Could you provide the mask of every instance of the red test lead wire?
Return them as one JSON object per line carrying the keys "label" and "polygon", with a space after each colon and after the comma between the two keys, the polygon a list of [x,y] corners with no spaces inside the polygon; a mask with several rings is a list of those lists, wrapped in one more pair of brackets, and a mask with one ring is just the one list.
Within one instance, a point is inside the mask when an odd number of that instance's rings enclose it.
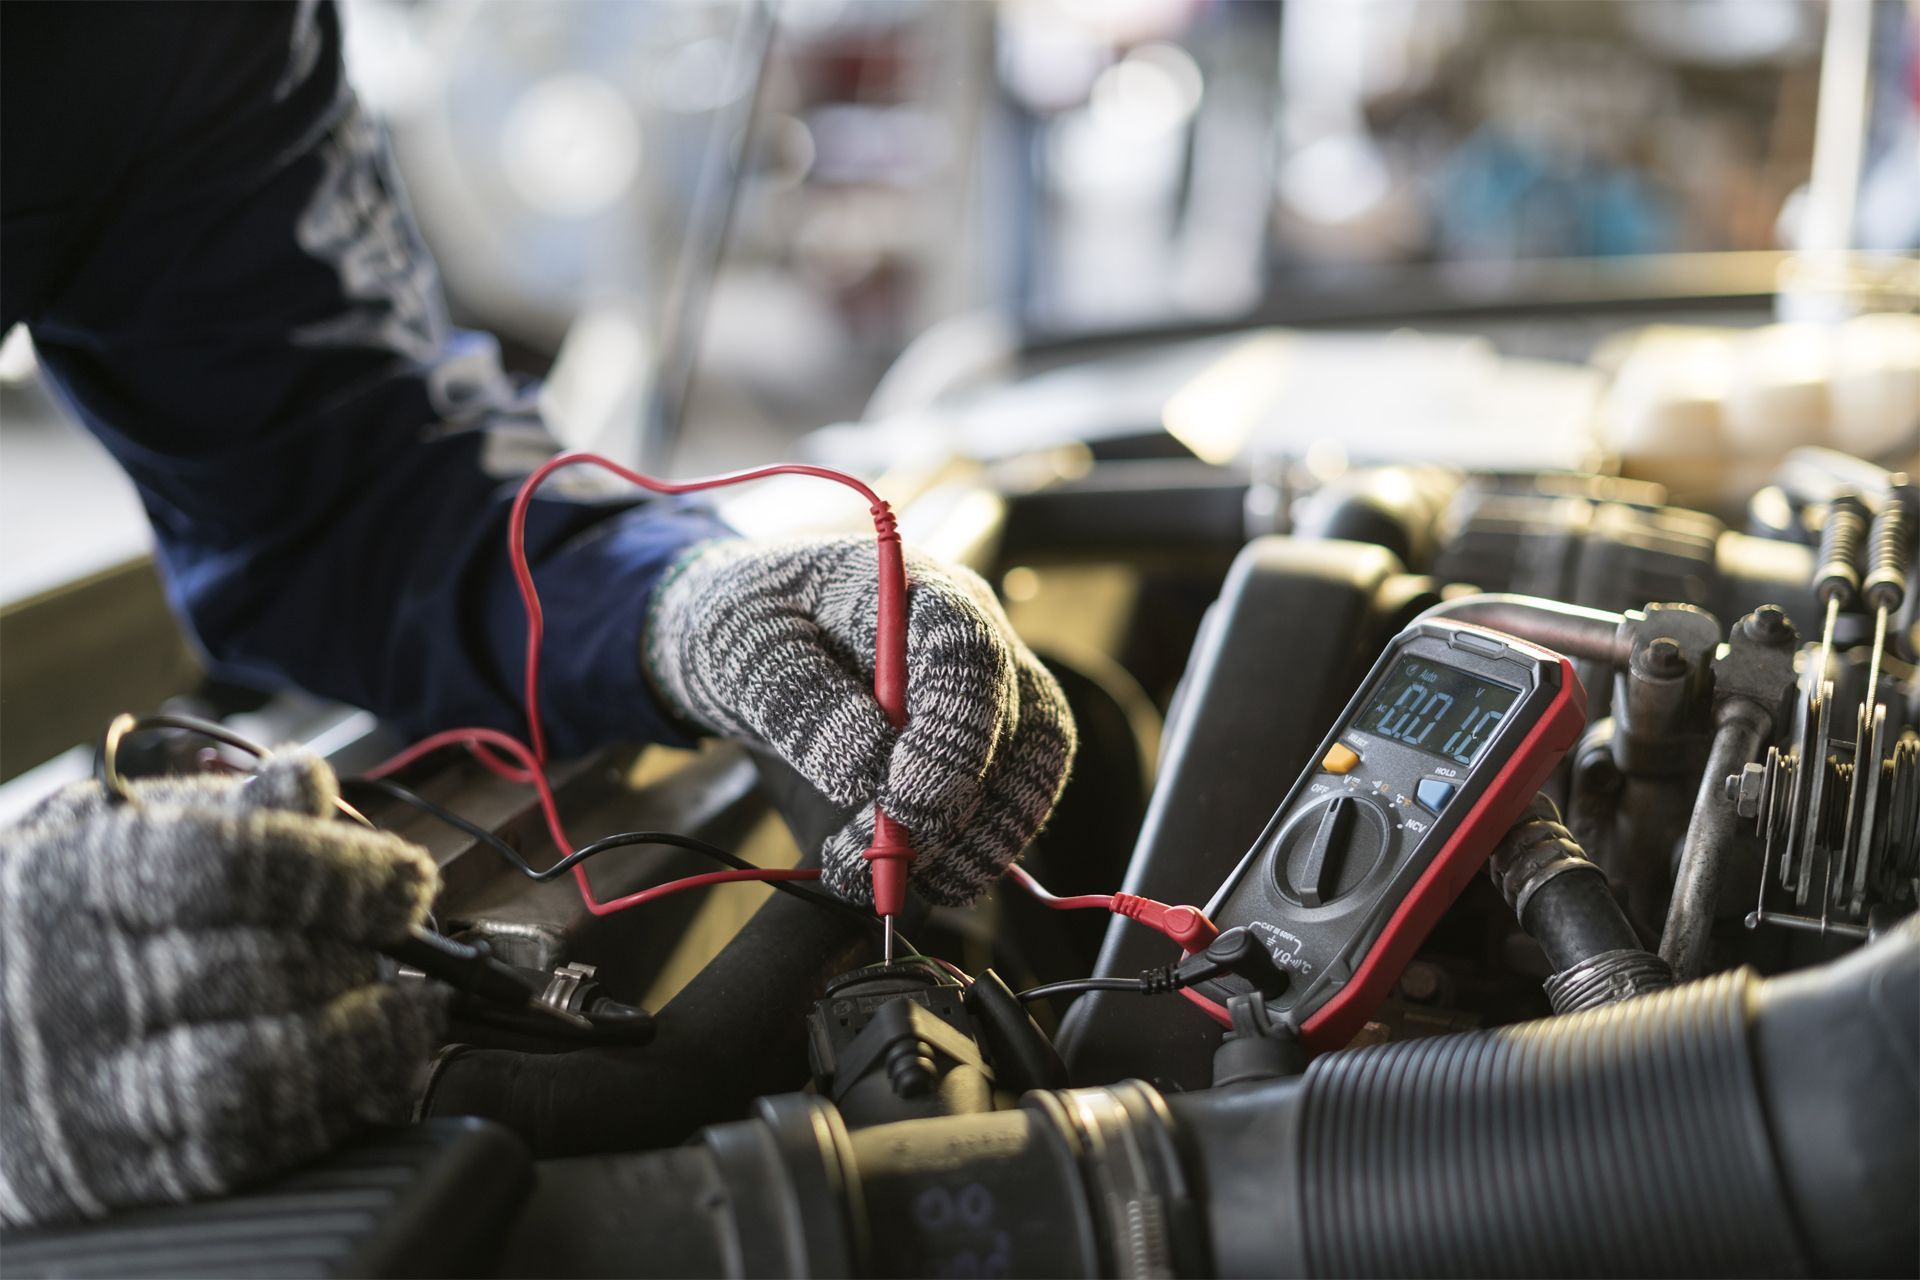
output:
{"label": "red test lead wire", "polygon": [[1007,870],[1008,876],[1044,904],[1054,910],[1101,909],[1136,921],[1175,941],[1186,954],[1204,949],[1219,936],[1219,930],[1198,908],[1184,905],[1172,905],[1125,892],[1062,897],[1049,891],[1021,866],[1012,863]]}
{"label": "red test lead wire", "polygon": [[[543,771],[548,753],[539,705],[539,662],[544,635],[544,617],[525,550],[525,518],[535,491],[553,472],[572,465],[593,465],[657,494],[680,495],[781,475],[801,475],[831,480],[855,490],[868,502],[878,538],[878,561],[875,695],[896,730],[906,723],[906,588],[904,563],[894,515],[884,500],[858,479],[832,469],[805,464],[780,464],[687,481],[661,481],[591,453],[564,453],[546,461],[523,481],[509,513],[509,557],[528,620],[523,696],[531,747],[499,731],[485,728],[452,729],[430,736],[369,771],[369,777],[386,777],[434,750],[462,744],[494,773],[535,787],[550,835],[562,857],[573,852]],[[914,854],[909,833],[876,803],[874,841],[865,854],[871,865],[876,911],[885,921],[888,959],[892,951],[894,917],[903,909],[908,865]],[[736,880],[795,880],[819,878],[819,870],[739,869],[687,877],[602,903],[594,895],[583,864],[574,866],[572,874],[588,912],[600,917],[680,890]],[[500,760],[492,751],[505,751],[518,765]]]}
{"label": "red test lead wire", "polygon": [[[530,777],[536,790],[549,835],[562,857],[574,851],[574,846],[562,824],[551,788],[526,745],[506,734],[489,728],[453,729],[426,738],[367,772],[366,777],[377,778],[389,776],[428,754],[451,746],[462,745],[477,753],[491,748],[505,751],[521,763],[513,772]],[[593,895],[584,864],[576,864],[570,872],[590,914],[603,916],[690,889],[734,881],[814,880],[820,877],[819,869],[735,869],[697,874],[638,891],[604,903]]]}
{"label": "red test lead wire", "polygon": [[[649,491],[667,495],[684,495],[782,475],[802,475],[834,481],[854,490],[868,503],[880,543],[879,632],[876,644],[876,696],[887,707],[889,691],[898,702],[902,722],[905,704],[905,580],[895,519],[887,503],[858,478],[828,468],[796,463],[779,464],[685,481],[664,481],[645,475],[594,453],[572,452],[554,456],[529,474],[517,493],[510,512],[509,554],[515,579],[528,616],[529,628],[525,664],[525,703],[534,757],[544,763],[547,757],[544,729],[538,710],[539,661],[545,621],[525,551],[525,518],[536,491],[554,472],[573,465],[588,465],[600,468]],[[884,666],[895,664],[885,677],[896,684],[891,690],[882,690]],[[889,625],[899,632],[889,638]]]}
{"label": "red test lead wire", "polygon": [[[1007,869],[1008,876],[1043,904],[1054,910],[1101,909],[1135,920],[1173,940],[1188,954],[1204,949],[1219,935],[1219,930],[1199,909],[1189,906],[1173,906],[1152,899],[1126,893],[1062,896],[1052,893],[1019,864],[1010,864]],[[1218,1024],[1231,1029],[1231,1016],[1223,1006],[1189,988],[1181,988],[1178,993]]]}
{"label": "red test lead wire", "polygon": [[1111,909],[1114,895],[1098,894],[1060,897],[1041,885],[1024,867],[1012,862],[1005,870],[1008,877],[1045,905],[1056,910],[1085,909]]}

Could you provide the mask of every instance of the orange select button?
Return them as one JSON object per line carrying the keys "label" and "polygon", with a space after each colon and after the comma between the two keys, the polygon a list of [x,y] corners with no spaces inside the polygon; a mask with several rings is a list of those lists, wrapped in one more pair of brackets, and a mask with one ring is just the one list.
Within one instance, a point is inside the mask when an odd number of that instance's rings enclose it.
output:
{"label": "orange select button", "polygon": [[1351,771],[1362,759],[1354,750],[1343,744],[1335,744],[1326,754],[1321,763],[1321,769],[1334,774],[1345,774]]}

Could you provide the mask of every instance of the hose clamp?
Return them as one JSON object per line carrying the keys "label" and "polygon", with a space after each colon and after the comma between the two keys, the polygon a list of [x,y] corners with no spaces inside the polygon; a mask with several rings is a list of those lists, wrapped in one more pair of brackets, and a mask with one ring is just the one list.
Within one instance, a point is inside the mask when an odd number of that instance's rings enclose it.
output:
{"label": "hose clamp", "polygon": [[1171,1150],[1165,1104],[1156,1091],[1135,1080],[1113,1086],[1030,1095],[1026,1105],[1045,1114],[1076,1155],[1107,1245],[1109,1272],[1133,1280],[1154,1280],[1179,1274],[1177,1255],[1180,1204],[1184,1197],[1178,1158]]}
{"label": "hose clamp", "polygon": [[1517,827],[1508,835],[1489,862],[1489,872],[1510,904],[1517,919],[1524,920],[1527,907],[1534,895],[1552,879],[1569,872],[1587,872],[1604,877],[1604,872],[1584,855],[1564,824],[1550,819],[1535,819]]}
{"label": "hose clamp", "polygon": [[541,1004],[568,1013],[580,1013],[584,998],[593,984],[598,967],[578,962],[568,962],[555,969],[539,998]]}

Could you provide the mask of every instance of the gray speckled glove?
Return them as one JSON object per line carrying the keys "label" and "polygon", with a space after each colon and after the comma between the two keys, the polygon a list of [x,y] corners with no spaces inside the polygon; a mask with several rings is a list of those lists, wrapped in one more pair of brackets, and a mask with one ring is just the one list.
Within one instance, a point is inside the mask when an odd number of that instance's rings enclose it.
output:
{"label": "gray speckled glove", "polygon": [[287,751],[250,781],[216,776],[135,783],[133,802],[110,806],[96,783],[80,783],[52,797],[0,837],[0,1222],[17,1226],[99,1215],[116,1207],[212,1195],[310,1159],[366,1123],[405,1119],[416,1077],[432,1047],[439,1001],[421,990],[388,984],[373,947],[399,939],[425,918],[438,883],[426,852],[399,839],[331,818],[336,779],[324,761]]}
{"label": "gray speckled glove", "polygon": [[871,839],[875,798],[911,830],[916,850],[911,881],[931,901],[952,905],[968,902],[989,887],[1039,830],[1060,795],[1075,749],[1075,730],[1060,686],[1015,635],[989,586],[976,575],[908,551],[908,725],[896,734],[872,694],[876,621],[876,548],[872,537],[783,542],[716,542],[700,547],[655,592],[645,651],[650,677],[681,716],[712,731],[763,740],[834,803],[853,810],[849,823],[822,848],[825,884],[848,899],[871,901],[871,880],[862,854]]}

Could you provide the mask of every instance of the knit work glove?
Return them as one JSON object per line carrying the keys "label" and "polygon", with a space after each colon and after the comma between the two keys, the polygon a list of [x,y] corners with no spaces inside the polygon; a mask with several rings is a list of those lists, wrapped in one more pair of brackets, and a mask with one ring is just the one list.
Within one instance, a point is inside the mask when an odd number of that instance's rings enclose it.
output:
{"label": "knit work glove", "polygon": [[683,717],[711,731],[762,740],[851,818],[822,848],[824,883],[843,898],[871,902],[871,877],[862,854],[872,839],[874,799],[910,830],[916,851],[910,877],[923,896],[939,904],[962,905],[986,890],[1040,829],[1061,792],[1075,749],[1075,728],[1059,685],[1014,632],[989,586],[976,575],[908,551],[907,726],[896,733],[873,695],[878,550],[870,537],[772,544],[741,540],[706,544],[656,590],[645,649],[652,681]]}
{"label": "knit work glove", "polygon": [[100,785],[82,782],[50,798],[0,838],[0,1222],[17,1226],[101,1215],[112,1208],[214,1195],[321,1154],[364,1123],[404,1120],[421,1066],[433,1047],[438,1002],[423,991],[388,984],[374,946],[399,940],[425,918],[438,884],[435,866],[425,852],[396,837],[332,819],[335,777],[322,760],[291,751],[278,755],[251,781],[215,776],[135,782],[132,801],[110,805]]}

